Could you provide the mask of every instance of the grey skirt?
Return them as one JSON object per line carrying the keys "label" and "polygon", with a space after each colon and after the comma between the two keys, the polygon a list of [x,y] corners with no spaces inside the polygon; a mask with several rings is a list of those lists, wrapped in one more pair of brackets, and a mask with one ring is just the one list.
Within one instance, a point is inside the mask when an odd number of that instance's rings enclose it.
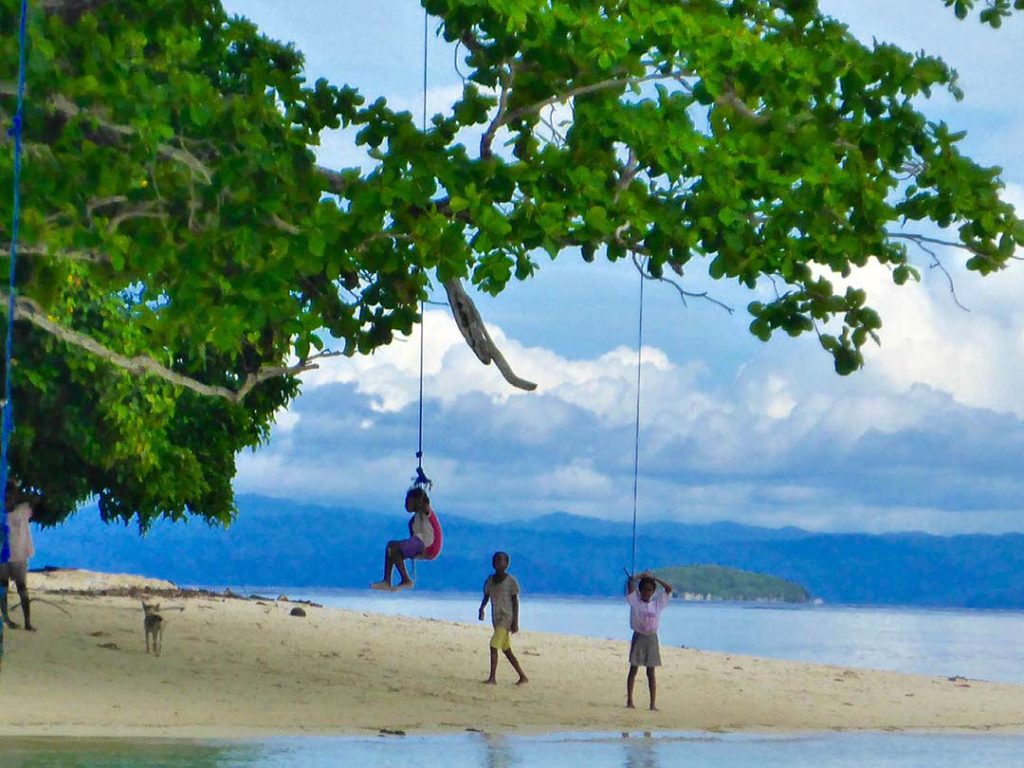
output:
{"label": "grey skirt", "polygon": [[643,667],[656,667],[661,666],[660,648],[657,634],[641,634],[634,631],[630,649],[629,660],[630,666]]}

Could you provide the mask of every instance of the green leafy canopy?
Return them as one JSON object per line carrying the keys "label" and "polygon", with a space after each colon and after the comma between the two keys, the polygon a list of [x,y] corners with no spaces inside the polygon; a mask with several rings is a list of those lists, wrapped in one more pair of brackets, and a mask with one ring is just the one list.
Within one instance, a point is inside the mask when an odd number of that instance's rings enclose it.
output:
{"label": "green leafy canopy", "polygon": [[[937,87],[959,95],[955,74],[939,59],[880,44],[866,47],[810,0],[562,0],[422,0],[446,40],[459,43],[468,77],[461,100],[422,131],[412,117],[345,85],[305,81],[301,53],[265,37],[247,20],[229,17],[214,0],[50,0],[31,3],[15,394],[14,473],[42,495],[40,518],[55,523],[94,494],[108,519],[198,516],[225,523],[233,516],[234,455],[265,440],[275,412],[299,392],[297,376],[337,342],[344,354],[366,354],[412,328],[430,281],[464,280],[493,295],[535,271],[540,254],[634,259],[651,279],[680,279],[691,266],[752,289],[769,279],[778,287],[774,300],[750,303],[751,331],[760,338],[815,331],[841,374],[858,369],[882,322],[861,289],[836,290],[833,280],[871,262],[887,265],[900,285],[916,276],[909,248],[938,240],[958,247],[972,271],[999,272],[1024,236],[1023,224],[1000,198],[998,169],[981,167],[959,152],[960,134],[920,113],[918,105]],[[313,155],[323,131],[350,125],[375,161],[369,170],[321,168]],[[0,109],[6,123],[13,113],[18,39],[6,34],[0,44]],[[955,12],[997,27],[1024,2],[943,0]],[[16,1],[0,4],[0,27],[16,29]],[[0,197],[0,225],[9,242],[11,199]],[[0,185],[11,188],[11,152],[0,161]],[[556,124],[547,118],[554,105],[566,105],[569,116]],[[476,131],[479,146],[463,145],[466,128]]]}

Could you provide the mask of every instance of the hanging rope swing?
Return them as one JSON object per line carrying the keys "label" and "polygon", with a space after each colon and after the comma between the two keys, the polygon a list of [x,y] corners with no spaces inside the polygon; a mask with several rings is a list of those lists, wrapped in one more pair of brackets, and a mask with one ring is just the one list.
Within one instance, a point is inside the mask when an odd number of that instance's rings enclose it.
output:
{"label": "hanging rope swing", "polygon": [[[423,453],[424,362],[425,318],[425,303],[421,298],[420,305],[419,364],[418,419],[418,445],[416,453],[417,465],[412,486],[426,490],[432,488],[433,483],[425,474],[422,463]],[[423,31],[422,93],[422,115],[421,120],[422,130],[426,132],[427,120],[428,57],[429,26],[429,16],[425,8],[424,12]]]}
{"label": "hanging rope swing", "polygon": [[[425,301],[421,299],[419,304],[420,312],[418,404],[418,439],[416,455],[417,465],[413,482],[413,488],[422,490],[425,494],[427,490],[432,489],[433,483],[423,470],[424,394],[425,319]],[[412,558],[412,568],[413,580],[416,581],[416,564],[418,560],[434,560],[441,552],[443,541],[443,531],[436,514],[431,507],[429,511],[429,521],[432,533],[432,541],[420,554]],[[423,35],[422,102],[422,130],[426,133],[427,125],[428,54],[429,34],[429,15],[424,8]],[[410,522],[410,533],[413,526]]]}
{"label": "hanging rope swing", "polygon": [[419,374],[418,413],[418,439],[416,455],[417,465],[413,481],[413,486],[427,490],[432,488],[433,483],[425,474],[422,463],[423,455],[423,416],[424,398],[423,393],[424,371],[424,338],[425,334],[424,317],[424,302],[420,301],[420,325]]}
{"label": "hanging rope swing", "polygon": [[638,498],[639,464],[639,447],[641,404],[641,391],[644,295],[644,264],[638,264],[639,278],[639,295],[637,355],[634,445],[632,536],[631,567],[627,574],[630,579],[636,572]]}
{"label": "hanging rope swing", "polygon": [[[13,429],[13,411],[11,378],[12,368],[14,321],[16,306],[16,291],[15,272],[20,222],[20,185],[22,150],[23,109],[26,77],[27,19],[27,0],[21,0],[19,34],[19,66],[16,110],[8,135],[13,138],[14,145],[12,215],[12,233],[9,268],[7,332],[4,350],[5,363],[4,370],[5,376],[2,409],[2,426],[0,430],[0,503],[2,524],[0,528],[2,539],[0,546],[0,565],[6,566],[10,558],[9,531],[7,509],[7,491],[9,472],[9,450],[10,436]],[[3,622],[0,620],[0,665],[3,657]],[[6,591],[6,587],[0,584],[0,590]],[[1,594],[2,599],[6,600],[6,594]]]}

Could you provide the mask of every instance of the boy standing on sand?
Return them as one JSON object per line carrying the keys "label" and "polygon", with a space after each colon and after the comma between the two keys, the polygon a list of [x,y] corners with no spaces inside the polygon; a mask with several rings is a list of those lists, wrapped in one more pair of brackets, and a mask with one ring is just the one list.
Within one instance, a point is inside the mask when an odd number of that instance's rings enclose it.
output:
{"label": "boy standing on sand", "polygon": [[[626,599],[630,607],[630,623],[633,633],[629,657],[630,667],[627,679],[627,708],[634,708],[633,693],[635,679],[640,666],[646,667],[647,673],[651,711],[656,711],[656,667],[661,666],[660,649],[657,633],[659,626],[661,612],[667,606],[672,590],[672,585],[645,572],[629,578]],[[665,591],[656,594],[659,583]]]}
{"label": "boy standing on sand", "polygon": [[515,577],[507,572],[510,561],[509,554],[498,550],[492,557],[493,574],[486,579],[483,589],[483,598],[479,609],[478,620],[484,621],[486,603],[491,602],[492,624],[494,630],[490,643],[490,675],[484,682],[488,684],[496,684],[497,654],[501,649],[519,676],[518,685],[526,684],[528,680],[511,648],[510,635],[518,632],[519,604],[519,585]]}

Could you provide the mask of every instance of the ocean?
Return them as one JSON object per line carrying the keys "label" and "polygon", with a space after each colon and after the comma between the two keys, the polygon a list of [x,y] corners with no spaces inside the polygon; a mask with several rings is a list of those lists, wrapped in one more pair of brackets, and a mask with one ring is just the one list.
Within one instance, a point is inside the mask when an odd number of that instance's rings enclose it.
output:
{"label": "ocean", "polygon": [[[476,733],[435,736],[339,737],[297,737],[226,741],[0,738],[0,768],[129,768],[178,767],[255,768],[371,766],[449,766],[453,768],[536,768],[574,764],[597,768],[747,768],[855,768],[988,766],[1006,768],[1024,765],[1024,735],[923,733],[821,733],[784,735],[632,732],[596,734],[559,733],[540,736],[505,736]],[[1024,612],[904,609],[838,606],[798,606],[676,602],[663,614],[661,643],[724,652],[1024,684]],[[234,588],[238,591],[311,600],[325,605],[363,611],[475,622],[479,595],[412,592],[391,595],[349,590],[314,590],[283,587]],[[620,599],[522,596],[521,631],[548,631],[627,640],[628,615]]]}

